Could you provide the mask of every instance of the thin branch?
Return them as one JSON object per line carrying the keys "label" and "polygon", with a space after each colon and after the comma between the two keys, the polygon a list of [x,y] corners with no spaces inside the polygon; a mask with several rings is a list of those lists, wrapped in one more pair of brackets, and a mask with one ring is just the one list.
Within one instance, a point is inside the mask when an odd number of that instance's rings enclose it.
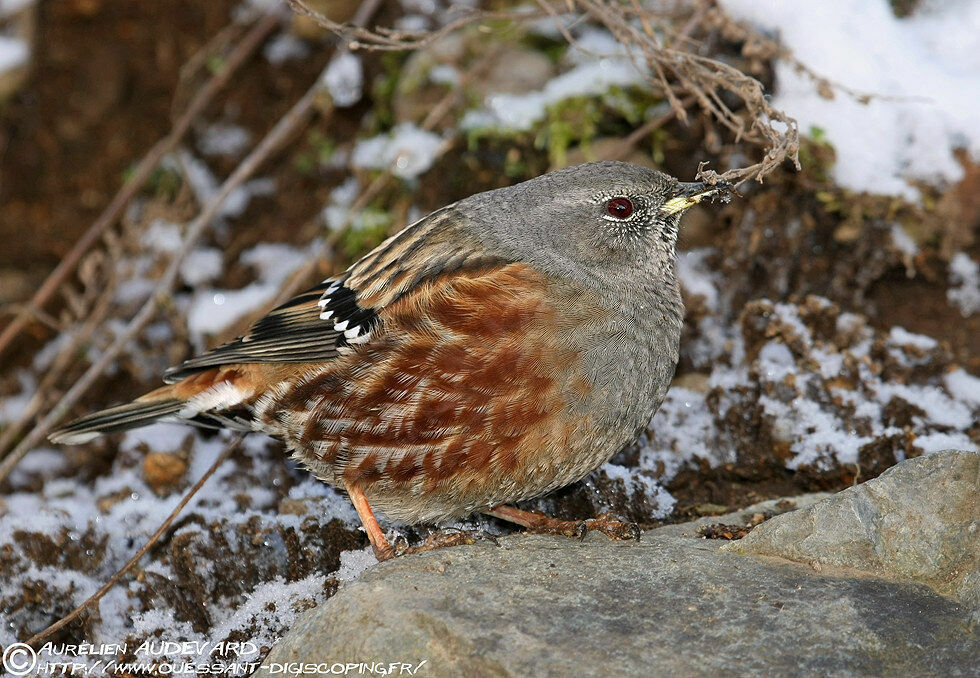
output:
{"label": "thin branch", "polygon": [[104,597],[139,561],[160,538],[190,501],[216,471],[241,445],[245,435],[241,435],[223,450],[204,474],[184,496],[175,508],[147,541],[120,570],[115,573],[100,589],[67,615],[27,640],[25,644],[35,647],[44,640],[74,620]]}
{"label": "thin branch", "polygon": [[61,377],[64,372],[77,358],[81,351],[81,347],[90,340],[104,320],[113,299],[113,289],[107,287],[86,319],[83,325],[71,337],[70,343],[63,348],[54,359],[27,405],[16,421],[4,427],[0,433],[0,455],[7,450],[49,399],[47,395]]}
{"label": "thin branch", "polygon": [[23,456],[43,439],[95,382],[118,356],[127,344],[146,326],[156,313],[157,307],[170,293],[178,277],[180,265],[209,227],[230,193],[247,180],[265,160],[285,142],[307,119],[313,110],[317,95],[323,90],[319,79],[306,93],[276,124],[253,151],[239,164],[197,216],[188,226],[184,241],[158,282],[155,291],[113,342],[73,385],[53,408],[0,464],[0,483],[5,479]]}
{"label": "thin branch", "polygon": [[[398,162],[396,157],[389,166],[381,174],[377,175],[353,203],[341,223],[324,241],[312,256],[296,271],[290,276],[275,299],[272,305],[278,305],[288,300],[308,281],[318,267],[321,261],[329,257],[334,245],[340,237],[349,230],[354,217],[367,206],[386,186],[393,177],[393,170]],[[461,98],[461,88],[483,73],[497,55],[499,50],[494,49],[479,59],[461,79],[460,86],[449,91],[434,105],[420,125],[420,129],[428,131],[434,128]],[[446,146],[453,142],[448,138],[443,143],[436,155],[441,155]]]}
{"label": "thin branch", "polygon": [[[575,11],[606,28],[626,49],[630,58],[646,62],[649,83],[665,97],[678,118],[685,120],[687,111],[681,100],[691,95],[708,116],[731,133],[736,142],[743,140],[766,149],[762,161],[747,167],[731,169],[723,174],[706,171],[700,176],[706,181],[731,181],[760,180],[787,159],[798,166],[799,136],[796,120],[770,105],[760,82],[731,65],[699,54],[700,43],[689,37],[699,28],[704,31],[719,30],[735,33],[746,45],[763,46],[775,57],[793,59],[788,50],[764,38],[747,26],[737,23],[712,2],[697,3],[692,12],[687,4],[679,11],[666,8],[657,15],[635,0],[565,0],[561,2],[536,0],[537,12],[498,12],[467,10],[461,16],[435,31],[421,32],[404,32],[382,29],[371,30],[339,24],[310,9],[303,0],[287,0],[293,9],[341,36],[352,49],[416,50],[468,25],[493,19],[524,22],[544,16],[553,18],[569,45],[576,41],[559,16]],[[724,90],[742,101],[735,109],[722,96]],[[672,27],[662,17],[681,25],[679,30]],[[807,70],[823,86],[828,82]],[[675,37],[666,46],[663,35]]]}
{"label": "thin branch", "polygon": [[[636,129],[612,151],[601,159],[606,160],[624,160],[639,142],[655,130],[666,124],[677,116],[676,111],[672,108],[662,114],[648,121]],[[691,96],[679,102],[685,110],[695,102],[695,98]]]}
{"label": "thin branch", "polygon": [[98,240],[106,230],[116,223],[128,204],[142,187],[165,155],[173,150],[190,128],[191,124],[279,22],[279,9],[264,14],[224,61],[219,71],[202,87],[168,135],[154,145],[139,164],[130,178],[120,189],[102,213],[49,275],[28,304],[21,309],[0,334],[0,353],[1,355],[27,324],[50,299],[75,268],[81,258]]}
{"label": "thin branch", "polygon": [[443,37],[472,24],[486,21],[511,20],[523,21],[547,16],[546,12],[508,11],[487,11],[468,8],[461,8],[463,15],[435,31],[408,31],[380,29],[373,31],[356,24],[342,24],[334,21],[308,6],[304,0],[286,0],[292,10],[301,15],[310,18],[323,27],[347,41],[347,45],[350,50],[360,50],[373,51],[382,50],[391,51],[414,50],[422,49]]}

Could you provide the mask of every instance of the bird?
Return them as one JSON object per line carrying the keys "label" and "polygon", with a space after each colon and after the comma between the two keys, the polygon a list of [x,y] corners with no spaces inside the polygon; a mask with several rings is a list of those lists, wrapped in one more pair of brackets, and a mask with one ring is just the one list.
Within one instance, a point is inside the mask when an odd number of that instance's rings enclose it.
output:
{"label": "bird", "polygon": [[100,435],[166,421],[266,434],[283,440],[293,457],[316,477],[348,493],[379,561],[403,554],[389,543],[374,512],[407,524],[436,523],[482,512],[535,531],[580,535],[593,528],[616,538],[638,537],[637,526],[605,516],[570,522],[514,507],[514,503],[537,497],[584,478],[643,432],[667,395],[678,360],[684,309],[675,264],[680,217],[690,207],[709,198],[729,199],[729,183],[682,182],[660,171],[624,162],[604,161],[565,167],[517,184],[471,196],[437,210],[401,230],[340,273],[303,292],[261,317],[241,336],[166,371],[163,386],[131,402],[79,418],[49,436],[54,443],[81,444]]}

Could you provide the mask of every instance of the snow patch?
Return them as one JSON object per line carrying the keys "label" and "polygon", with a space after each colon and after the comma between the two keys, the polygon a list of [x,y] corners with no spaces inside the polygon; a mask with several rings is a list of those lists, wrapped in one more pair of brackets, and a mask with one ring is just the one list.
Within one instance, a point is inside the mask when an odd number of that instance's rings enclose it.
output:
{"label": "snow patch", "polygon": [[24,66],[29,62],[30,50],[26,42],[18,38],[13,38],[0,35],[0,75],[14,69]]}
{"label": "snow patch", "polygon": [[950,286],[947,292],[947,299],[959,308],[964,318],[980,311],[980,264],[965,253],[959,252],[952,257],[949,264],[949,274]]}
{"label": "snow patch", "polygon": [[278,35],[271,39],[263,49],[263,54],[267,61],[272,64],[278,66],[290,60],[304,59],[308,56],[310,51],[308,46],[301,40],[290,33],[286,32]]}
{"label": "snow patch", "polygon": [[342,108],[354,105],[362,98],[364,80],[362,65],[359,57],[345,50],[341,50],[335,55],[322,75],[322,83],[329,93],[335,106]]}
{"label": "snow patch", "polygon": [[887,0],[829,0],[813,3],[796,3],[779,0],[723,0],[723,5],[736,19],[746,20],[776,34],[796,58],[822,76],[863,93],[882,95],[865,105],[839,90],[832,99],[821,98],[813,81],[782,60],[776,63],[777,90],[771,103],[797,119],[803,131],[819,126],[837,153],[833,174],[837,184],[855,190],[917,198],[919,193],[907,183],[911,180],[948,183],[958,181],[964,172],[952,153],[956,147],[966,148],[974,158],[980,158],[980,48],[980,3],[964,0],[925,5],[914,17],[896,19]]}
{"label": "snow patch", "polygon": [[351,154],[350,163],[354,168],[368,170],[384,170],[391,167],[394,174],[403,179],[412,179],[427,171],[443,151],[443,139],[437,135],[419,128],[413,124],[408,122],[397,125],[390,133],[358,141]]}
{"label": "snow patch", "polygon": [[205,128],[198,140],[198,147],[203,154],[209,156],[219,156],[236,157],[241,155],[248,146],[251,140],[251,134],[243,127],[235,125],[215,123]]}

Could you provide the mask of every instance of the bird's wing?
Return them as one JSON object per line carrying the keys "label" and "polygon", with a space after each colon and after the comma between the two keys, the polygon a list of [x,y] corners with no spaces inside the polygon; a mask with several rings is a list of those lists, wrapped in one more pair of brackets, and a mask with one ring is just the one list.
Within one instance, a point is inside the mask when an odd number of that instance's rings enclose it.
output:
{"label": "bird's wing", "polygon": [[291,299],[254,323],[244,335],[168,370],[164,379],[171,384],[199,372],[223,365],[246,363],[305,363],[331,360],[352,345],[367,343],[381,320],[379,315],[383,308],[399,299],[421,283],[455,271],[477,269],[506,262],[501,258],[489,254],[459,227],[461,216],[450,206],[431,214],[388,239],[338,277],[329,279]]}

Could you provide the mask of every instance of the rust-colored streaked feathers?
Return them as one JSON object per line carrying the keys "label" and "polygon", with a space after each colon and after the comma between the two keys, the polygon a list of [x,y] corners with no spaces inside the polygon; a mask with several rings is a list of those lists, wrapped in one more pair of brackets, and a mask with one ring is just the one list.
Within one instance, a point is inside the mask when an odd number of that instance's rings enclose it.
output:
{"label": "rust-colored streaked feathers", "polygon": [[662,174],[623,163],[592,163],[548,174],[521,185],[476,196],[439,210],[395,235],[341,274],[303,293],[257,321],[243,337],[191,359],[166,374],[169,384],[129,404],[81,418],[52,436],[58,442],[83,442],[101,433],[140,426],[161,419],[269,433],[283,439],[296,457],[320,478],[349,491],[380,556],[389,553],[370,507],[407,522],[432,521],[494,509],[502,504],[536,496],[579,479],[604,462],[648,422],[664,396],[676,363],[682,308],[672,265],[679,212],[711,191],[695,191]]}

